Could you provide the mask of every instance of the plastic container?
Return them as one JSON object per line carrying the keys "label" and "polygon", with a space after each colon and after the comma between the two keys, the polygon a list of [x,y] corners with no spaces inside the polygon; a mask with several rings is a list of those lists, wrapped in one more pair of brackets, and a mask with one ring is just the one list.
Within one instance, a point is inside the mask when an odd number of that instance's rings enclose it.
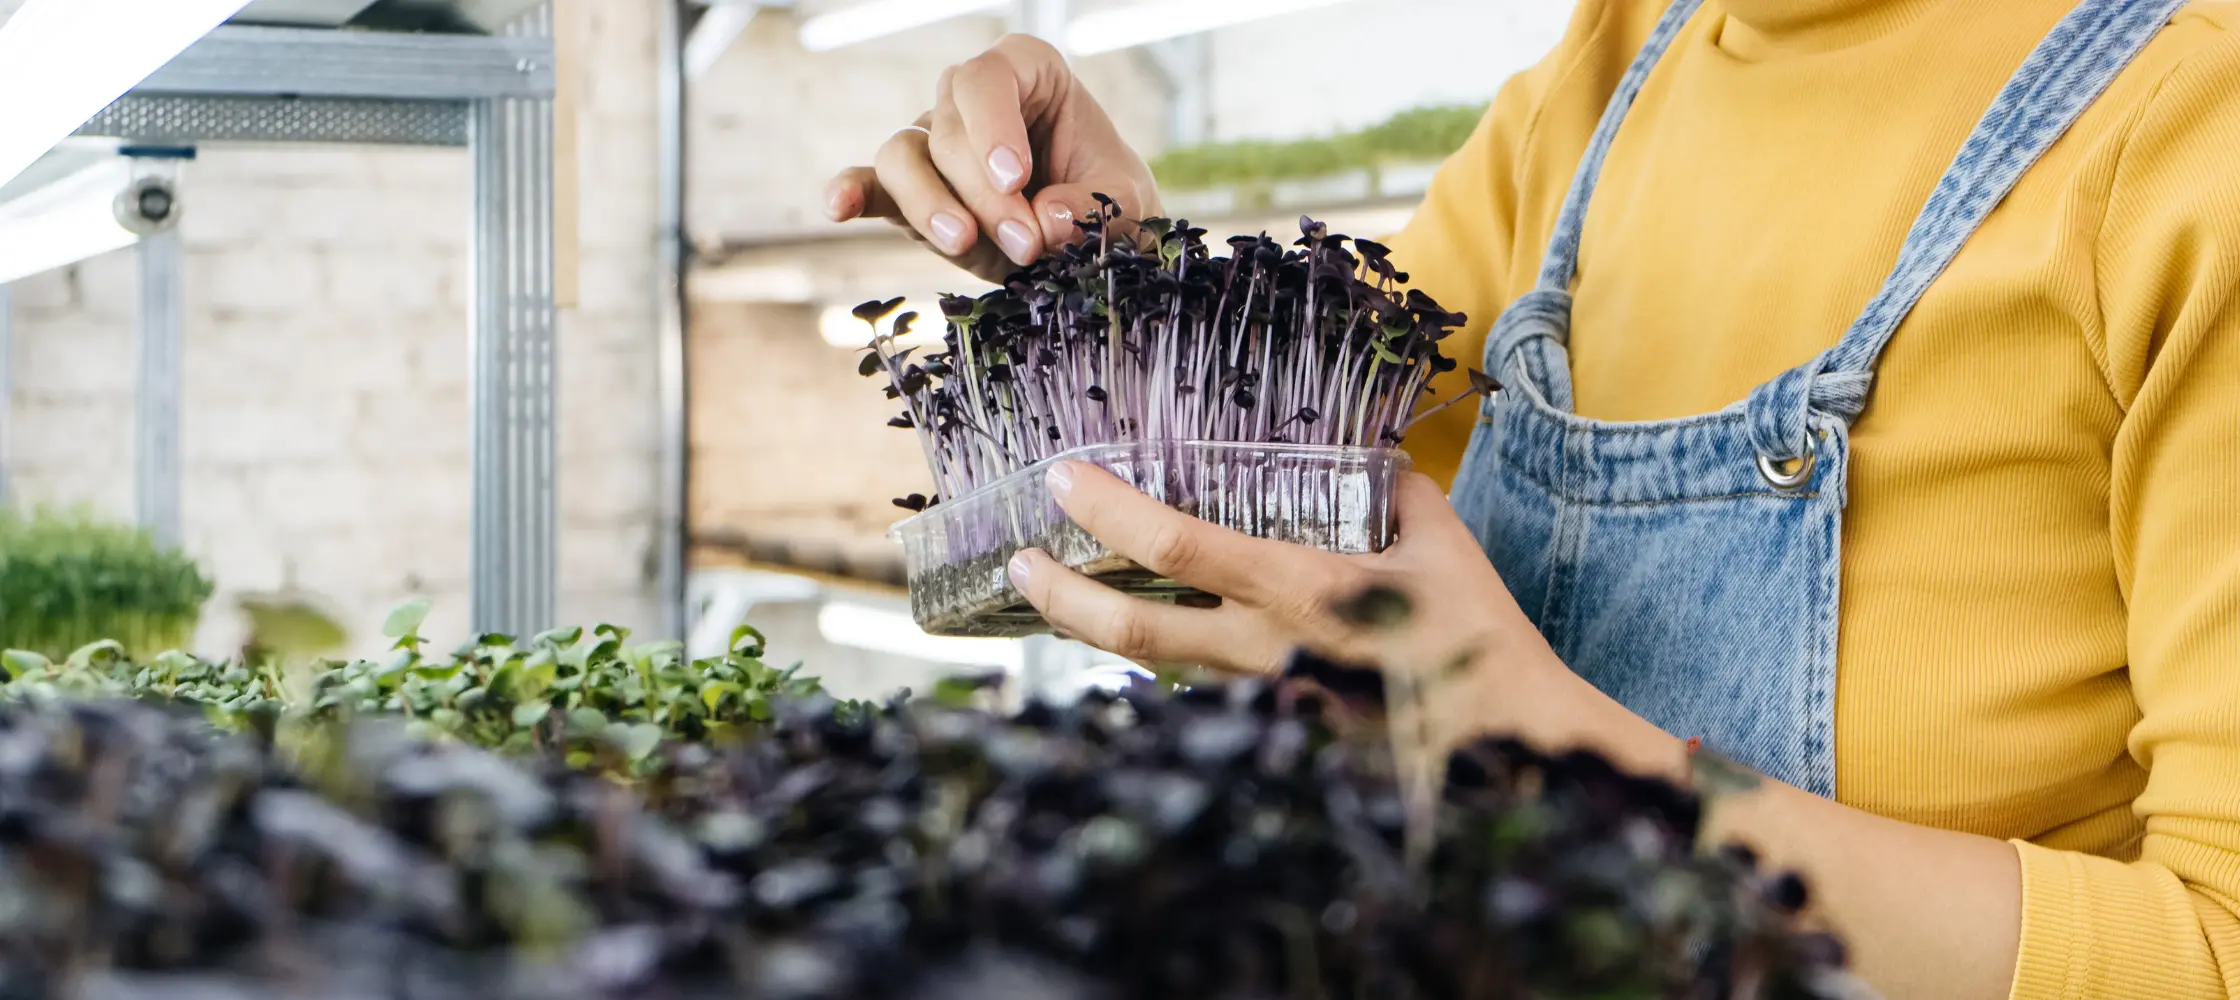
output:
{"label": "plastic container", "polygon": [[1018,637],[1051,631],[1041,617],[1010,584],[1006,564],[1021,548],[1041,548],[1065,565],[1130,594],[1180,603],[1209,600],[1208,595],[1149,571],[1109,549],[1068,520],[1046,488],[1044,472],[1060,460],[1095,464],[1175,509],[1249,535],[1354,555],[1382,551],[1394,538],[1393,489],[1410,460],[1397,449],[1194,441],[1147,441],[1095,445],[1072,449],[898,523],[889,534],[903,545],[913,616],[924,631],[941,636]]}

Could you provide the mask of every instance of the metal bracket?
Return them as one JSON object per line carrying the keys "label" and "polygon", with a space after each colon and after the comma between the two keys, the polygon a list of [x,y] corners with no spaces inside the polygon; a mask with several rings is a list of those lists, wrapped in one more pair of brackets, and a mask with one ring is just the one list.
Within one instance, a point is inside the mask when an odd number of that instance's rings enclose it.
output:
{"label": "metal bracket", "polygon": [[211,32],[134,88],[133,94],[169,94],[379,98],[413,100],[473,100],[552,97],[557,80],[553,45],[549,35],[459,36],[228,25]]}
{"label": "metal bracket", "polygon": [[[659,213],[657,384],[660,436],[659,524],[656,541],[656,567],[664,635],[685,638],[691,629],[686,578],[689,559],[689,385],[686,373],[690,317],[687,285],[693,250],[686,227],[687,191],[686,158],[689,60],[696,35],[686,38],[684,0],[659,0],[658,177]],[[717,8],[706,15],[713,18],[725,8]]]}
{"label": "metal bracket", "polygon": [[81,136],[113,137],[136,143],[268,142],[339,142],[464,147],[467,143],[467,102],[350,98],[279,98],[237,95],[133,94],[126,95],[95,115],[75,132]]}
{"label": "metal bracket", "polygon": [[151,533],[159,548],[177,548],[181,541],[181,455],[179,427],[181,413],[182,315],[181,303],[182,255],[178,230],[172,229],[142,239],[137,248],[140,282],[139,365],[135,420],[135,504],[138,524]]}
{"label": "metal bracket", "polygon": [[0,508],[4,508],[10,501],[9,466],[9,427],[12,403],[11,335],[12,331],[12,284],[0,283]]}
{"label": "metal bracket", "polygon": [[[476,102],[470,116],[470,145],[474,162],[474,300],[470,347],[473,490],[470,617],[475,631],[529,635],[553,624],[557,529],[556,478],[556,391],[557,323],[555,302],[554,107],[549,92],[541,98],[497,98]],[[549,3],[510,30],[549,41],[554,14]]]}
{"label": "metal bracket", "polygon": [[[547,2],[499,37],[238,26],[221,26],[79,130],[144,143],[189,144],[200,141],[336,141],[468,146],[474,165],[473,267],[475,290],[470,335],[473,489],[470,624],[476,631],[530,634],[552,624],[557,563],[556,456],[555,156],[553,11]],[[179,250],[175,232],[142,242],[141,412],[137,435],[137,507],[141,521],[167,546],[179,541]]]}

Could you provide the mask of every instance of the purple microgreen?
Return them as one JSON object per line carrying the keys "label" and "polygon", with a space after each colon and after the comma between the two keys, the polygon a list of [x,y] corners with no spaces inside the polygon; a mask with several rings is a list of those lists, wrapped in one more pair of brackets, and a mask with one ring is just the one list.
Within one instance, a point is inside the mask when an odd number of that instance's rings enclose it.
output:
{"label": "purple microgreen", "polygon": [[1300,219],[1300,237],[1288,248],[1266,234],[1231,236],[1218,257],[1205,242],[1206,232],[1183,221],[1152,218],[1123,223],[1116,201],[1098,194],[1096,209],[1075,222],[1085,238],[1056,248],[981,297],[945,296],[939,301],[946,328],[942,346],[914,365],[894,347],[917,317],[905,312],[881,335],[878,326],[901,305],[900,300],[867,303],[855,312],[875,329],[871,355],[858,370],[889,374],[888,397],[905,401],[906,413],[890,422],[918,433],[941,496],[959,496],[1068,449],[1123,440],[1285,442],[1327,446],[1378,447],[1396,443],[1414,420],[1433,377],[1460,367],[1438,345],[1466,321],[1419,291],[1404,289],[1386,246],[1333,234],[1320,221]]}

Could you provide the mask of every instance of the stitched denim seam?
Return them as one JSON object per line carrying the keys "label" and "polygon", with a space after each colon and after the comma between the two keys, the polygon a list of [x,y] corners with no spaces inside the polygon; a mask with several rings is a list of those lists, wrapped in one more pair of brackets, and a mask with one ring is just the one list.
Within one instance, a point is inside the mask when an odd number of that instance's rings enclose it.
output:
{"label": "stitched denim seam", "polygon": [[[1656,435],[1671,431],[1705,427],[1721,423],[1745,421],[1746,413],[1738,402],[1710,412],[1663,420],[1618,422],[1581,417],[1554,407],[1540,398],[1537,387],[1528,384],[1516,388],[1529,390],[1524,395],[1526,402],[1543,415],[1555,419],[1566,432],[1577,430],[1601,434]],[[1486,422],[1491,418],[1481,406],[1480,422]]]}
{"label": "stitched denim seam", "polygon": [[1611,500],[1581,495],[1580,491],[1563,484],[1556,483],[1537,473],[1528,464],[1504,462],[1504,467],[1509,471],[1524,478],[1565,502],[1585,506],[1612,507],[1647,507],[1756,498],[1787,501],[1813,499],[1822,495],[1823,491],[1817,488],[1793,492],[1785,492],[1771,489],[1713,494],[1691,495],[1642,500]]}

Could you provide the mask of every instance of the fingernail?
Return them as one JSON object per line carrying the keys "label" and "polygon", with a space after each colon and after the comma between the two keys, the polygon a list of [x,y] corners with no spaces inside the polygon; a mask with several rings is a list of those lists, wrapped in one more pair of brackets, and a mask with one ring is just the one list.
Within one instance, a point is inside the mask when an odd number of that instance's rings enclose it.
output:
{"label": "fingernail", "polygon": [[998,147],[989,154],[988,165],[991,174],[999,189],[1006,193],[1012,192],[1023,178],[1025,171],[1020,157],[1008,147]]}
{"label": "fingernail", "polygon": [[1071,226],[1074,220],[1074,215],[1069,206],[1062,204],[1051,205],[1046,212],[1050,220],[1062,231]]}
{"label": "fingernail", "polygon": [[964,250],[963,241],[967,231],[966,224],[960,218],[948,213],[937,213],[930,218],[930,225],[935,241],[950,253],[960,253]]}
{"label": "fingernail", "polygon": [[1033,234],[1027,227],[1015,221],[1006,221],[999,225],[997,231],[998,242],[1006,254],[1016,263],[1023,265],[1032,264],[1032,250]]}
{"label": "fingernail", "polygon": [[1051,468],[1046,474],[1046,487],[1053,497],[1062,500],[1069,494],[1073,484],[1069,463],[1059,463]]}
{"label": "fingernail", "polygon": [[1010,580],[1015,589],[1024,589],[1031,575],[1032,569],[1032,563],[1027,551],[1023,550],[1013,556],[1008,563],[1008,572]]}
{"label": "fingernail", "polygon": [[827,185],[825,192],[826,207],[829,219],[836,222],[847,220],[846,210],[850,193],[848,186],[838,183]]}

